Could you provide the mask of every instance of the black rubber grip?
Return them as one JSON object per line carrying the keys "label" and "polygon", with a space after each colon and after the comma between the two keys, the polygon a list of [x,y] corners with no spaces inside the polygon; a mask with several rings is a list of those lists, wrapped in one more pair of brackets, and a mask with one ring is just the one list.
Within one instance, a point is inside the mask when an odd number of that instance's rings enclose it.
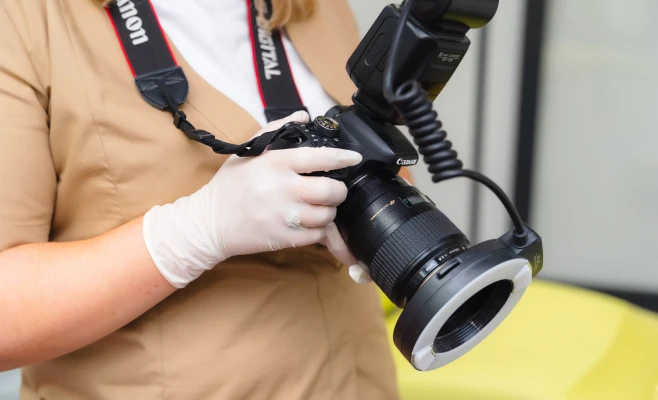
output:
{"label": "black rubber grip", "polygon": [[397,229],[388,237],[377,251],[369,267],[369,274],[373,280],[390,299],[394,299],[393,292],[397,284],[411,264],[417,257],[444,240],[449,236],[460,235],[466,239],[463,233],[439,210],[431,210],[416,216]]}

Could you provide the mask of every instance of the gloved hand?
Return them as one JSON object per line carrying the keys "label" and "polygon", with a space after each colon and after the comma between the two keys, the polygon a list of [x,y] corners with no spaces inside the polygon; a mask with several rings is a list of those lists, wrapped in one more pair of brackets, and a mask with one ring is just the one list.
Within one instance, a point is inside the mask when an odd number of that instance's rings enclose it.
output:
{"label": "gloved hand", "polygon": [[[346,199],[347,189],[344,183],[329,178],[304,176],[298,174],[346,168],[361,163],[362,156],[355,152],[331,148],[301,148],[285,150],[267,151],[262,155],[254,158],[230,157],[207,185],[193,194],[166,205],[154,207],[144,215],[143,229],[146,246],[155,264],[164,277],[175,287],[182,288],[208,270],[230,257],[322,243],[342,262],[352,265],[357,263],[346,247],[333,222],[337,206]],[[308,122],[308,114],[300,111],[285,119],[270,123],[258,133],[275,130],[289,121]]]}

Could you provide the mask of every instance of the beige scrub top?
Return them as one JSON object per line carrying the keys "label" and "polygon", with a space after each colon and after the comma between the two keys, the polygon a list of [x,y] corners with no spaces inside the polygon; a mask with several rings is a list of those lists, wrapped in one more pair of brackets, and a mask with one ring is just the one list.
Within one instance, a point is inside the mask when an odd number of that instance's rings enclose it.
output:
{"label": "beige scrub top", "polygon": [[[231,258],[124,327],[93,344],[65,356],[23,369],[22,399],[37,400],[123,399],[136,400],[169,399],[317,399],[397,399],[396,377],[375,287],[353,284],[344,268],[320,246]],[[27,243],[73,241],[97,236],[142,215],[154,205],[167,203],[192,193],[209,181],[225,159],[201,144],[190,141],[172,125],[171,115],[152,108],[140,97],[106,13],[90,0],[0,0],[0,250]],[[302,57],[333,99],[347,104],[354,89],[345,72],[345,62],[357,44],[358,32],[346,0],[320,0],[312,19],[290,25],[287,32]],[[191,69],[177,50],[173,50],[191,82],[189,101],[181,108],[198,127],[210,131],[223,140],[236,143],[248,140],[260,128],[249,114],[213,88]]]}

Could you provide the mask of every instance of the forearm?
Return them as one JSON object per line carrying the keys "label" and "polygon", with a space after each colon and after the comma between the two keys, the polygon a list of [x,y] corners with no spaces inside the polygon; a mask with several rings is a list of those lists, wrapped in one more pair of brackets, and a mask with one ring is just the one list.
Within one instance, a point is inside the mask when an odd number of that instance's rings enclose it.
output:
{"label": "forearm", "polygon": [[175,288],[164,279],[154,264],[145,246],[142,231],[142,219],[140,218],[106,234],[89,240],[67,243],[51,243],[31,244],[0,252],[0,371],[14,368],[57,357],[85,346],[113,332],[136,318],[174,292]]}

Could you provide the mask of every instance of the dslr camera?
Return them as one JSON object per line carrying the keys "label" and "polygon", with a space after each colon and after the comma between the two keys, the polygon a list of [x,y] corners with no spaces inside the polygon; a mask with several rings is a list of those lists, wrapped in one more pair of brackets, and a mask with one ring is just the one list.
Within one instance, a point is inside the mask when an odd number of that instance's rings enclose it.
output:
{"label": "dslr camera", "polygon": [[[345,182],[349,189],[346,201],[339,207],[335,222],[350,250],[362,262],[372,279],[391,301],[403,310],[394,330],[394,344],[416,369],[426,371],[448,364],[474,347],[496,328],[515,306],[543,264],[542,242],[540,236],[523,222],[504,192],[494,183],[477,172],[464,170],[430,104],[441,92],[467,53],[470,43],[466,32],[486,25],[496,14],[499,0],[407,0],[401,6],[389,5],[382,12],[347,63],[347,71],[357,87],[352,106],[334,108],[308,124],[288,123],[280,131],[296,131],[295,139],[278,139],[269,149],[305,147],[336,147],[361,153],[364,161],[355,167],[320,174]],[[462,231],[423,193],[398,175],[401,167],[416,165],[420,158],[417,146],[436,182],[460,176],[468,177],[486,185],[496,193],[512,216],[515,227],[499,238],[472,245]],[[416,148],[396,126],[408,124]]]}

